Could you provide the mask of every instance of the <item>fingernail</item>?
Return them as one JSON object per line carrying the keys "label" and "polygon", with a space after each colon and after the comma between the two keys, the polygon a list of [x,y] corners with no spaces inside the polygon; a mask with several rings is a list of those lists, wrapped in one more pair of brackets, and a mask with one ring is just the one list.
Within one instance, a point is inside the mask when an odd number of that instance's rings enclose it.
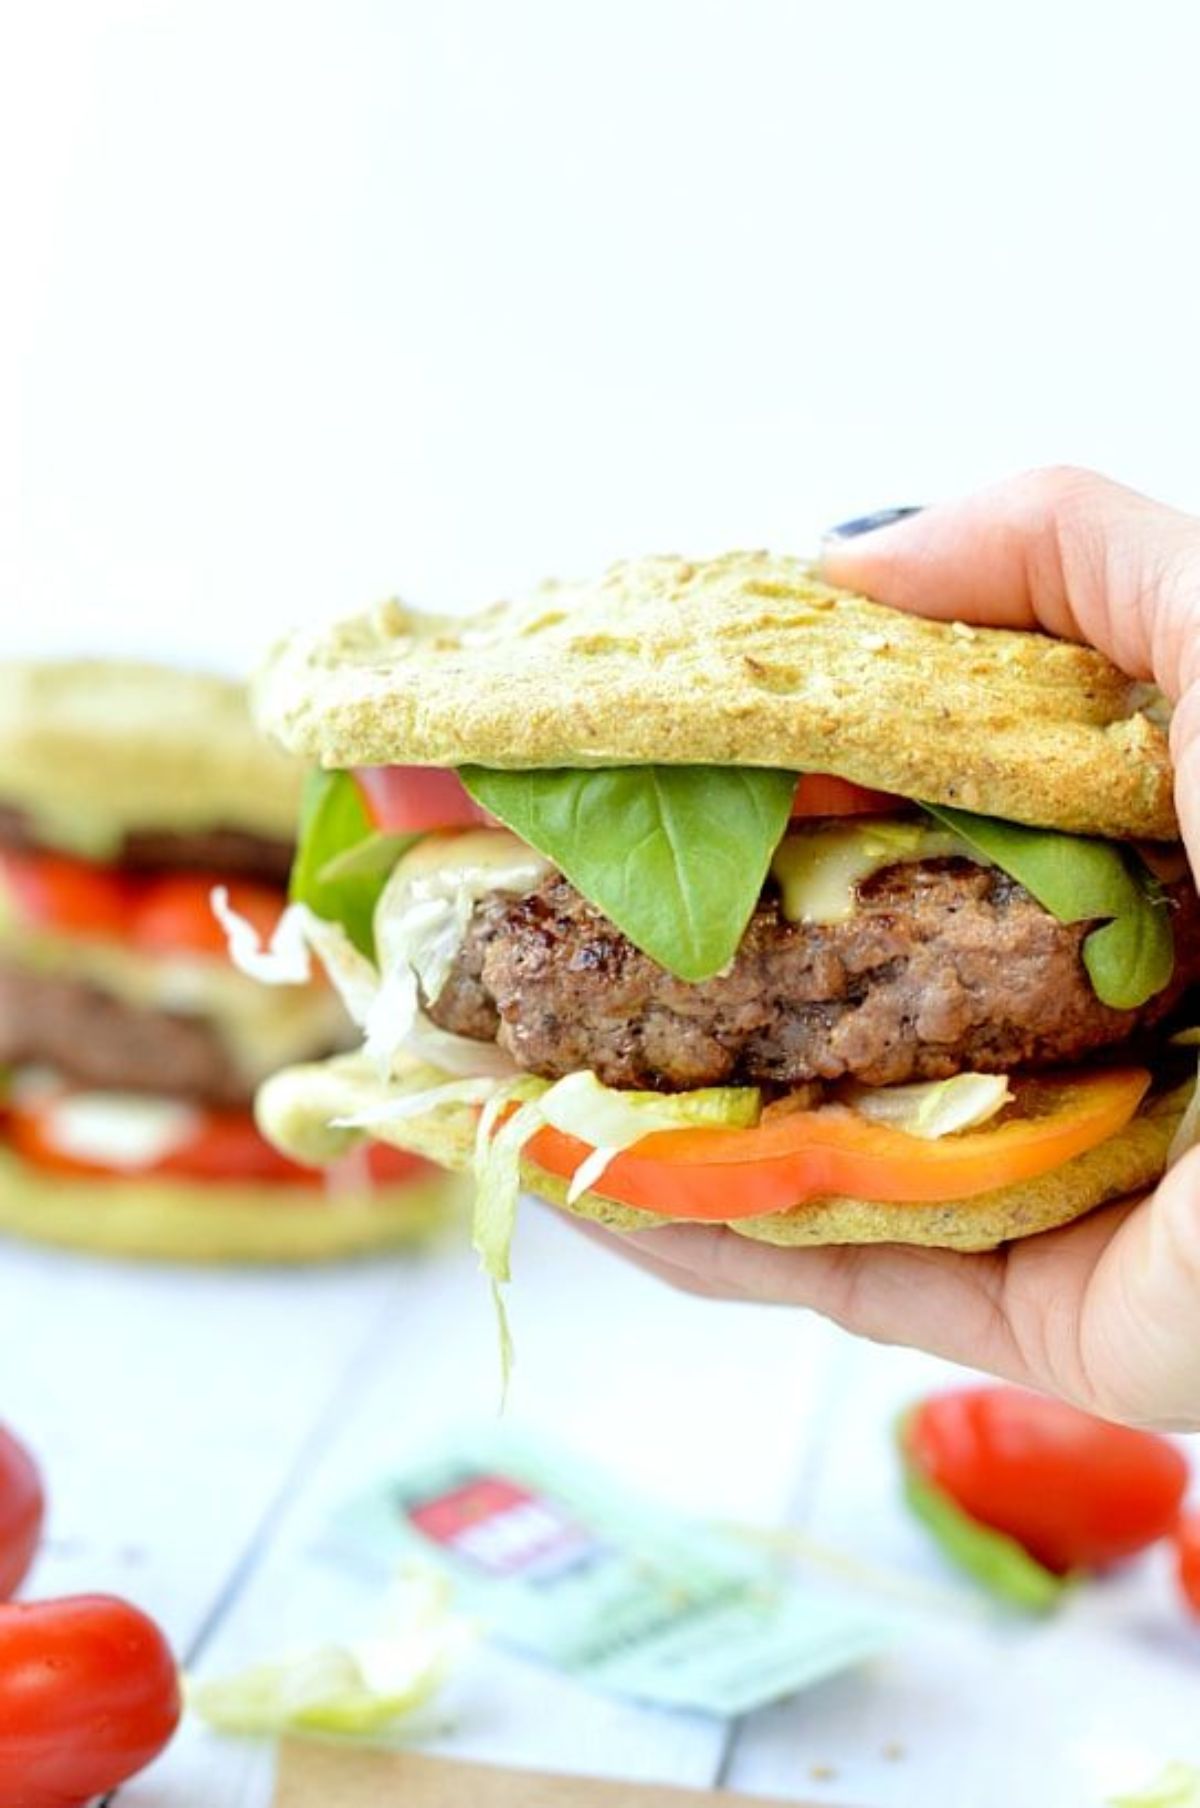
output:
{"label": "fingernail", "polygon": [[884,509],[847,520],[827,530],[824,538],[828,540],[842,540],[855,538],[869,534],[921,512],[923,505],[906,505]]}

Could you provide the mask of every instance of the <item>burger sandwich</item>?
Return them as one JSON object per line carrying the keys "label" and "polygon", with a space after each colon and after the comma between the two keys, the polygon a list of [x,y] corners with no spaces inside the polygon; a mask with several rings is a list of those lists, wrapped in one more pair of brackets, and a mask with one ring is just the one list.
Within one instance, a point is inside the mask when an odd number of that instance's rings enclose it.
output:
{"label": "burger sandwich", "polygon": [[916,619],[823,584],[798,559],[739,553],[703,563],[656,557],[616,567],[595,584],[555,585],[468,617],[432,617],[396,603],[282,644],[256,686],[259,721],[290,750],[320,765],[285,933],[261,949],[242,925],[243,964],[265,977],[296,978],[316,950],[364,1032],[359,1051],[278,1074],[259,1095],[259,1124],[294,1159],[325,1159],[369,1137],[477,1173],[476,1240],[493,1275],[504,1275],[517,1185],[617,1229],[700,1220],[779,1245],[887,1241],[975,1250],[1052,1228],[1161,1175],[1189,1093],[1171,1034],[1200,957],[1197,899],[1180,850],[1161,701],[1091,650],[1033,634]]}
{"label": "burger sandwich", "polygon": [[304,1260],[406,1240],[429,1226],[446,1188],[445,1176],[417,1155],[381,1147],[362,1151],[328,1172],[284,1157],[258,1133],[250,1107],[255,1087],[277,1066],[334,1052],[356,1036],[335,994],[324,981],[285,992],[267,992],[231,968],[210,900],[215,888],[242,917],[269,936],[283,913],[304,771],[256,734],[241,688],[228,680],[151,666],[82,661],[0,665],[0,1230],[122,1254],[199,1259]]}

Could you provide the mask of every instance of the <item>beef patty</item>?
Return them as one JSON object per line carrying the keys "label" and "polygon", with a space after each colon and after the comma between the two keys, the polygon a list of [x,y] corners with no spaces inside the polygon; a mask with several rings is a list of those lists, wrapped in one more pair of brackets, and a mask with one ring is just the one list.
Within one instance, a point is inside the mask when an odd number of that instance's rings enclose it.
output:
{"label": "beef patty", "polygon": [[454,971],[429,1013],[441,1027],[479,1040],[499,1040],[521,1067],[549,1078],[586,1068],[614,1087],[677,1090],[715,1084],[794,1084],[851,1077],[872,1085],[945,1078],[963,1070],[996,1071],[1070,1063],[1163,1017],[1200,970],[1200,905],[1190,884],[1172,887],[1177,966],[1171,986],[1139,1011],[1116,1011],[1097,1000],[1080,957],[1089,924],[1062,925],[1000,870],[952,858],[892,866],[859,883],[856,909],[845,922],[806,926],[784,920],[773,892],[764,893],[729,970],[699,985],[678,980],[645,955],[559,875],[521,899],[494,894],[477,907]]}
{"label": "beef patty", "polygon": [[248,1103],[254,1089],[239,1077],[216,1027],[201,1017],[135,1006],[86,981],[58,975],[43,975],[0,965],[0,1065],[43,1064],[84,1085],[169,1095],[216,1105]]}
{"label": "beef patty", "polygon": [[[148,829],[127,831],[112,863],[133,870],[182,870],[208,872],[227,877],[245,877],[285,886],[288,880],[293,846],[287,841],[227,826],[203,830]],[[0,848],[32,852],[44,848],[30,817],[14,806],[0,804]]]}

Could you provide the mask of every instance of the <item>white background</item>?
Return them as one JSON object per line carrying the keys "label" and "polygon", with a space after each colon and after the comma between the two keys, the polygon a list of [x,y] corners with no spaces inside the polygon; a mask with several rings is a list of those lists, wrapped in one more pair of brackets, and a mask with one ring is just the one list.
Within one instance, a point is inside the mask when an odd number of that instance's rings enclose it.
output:
{"label": "white background", "polygon": [[[358,607],[388,592],[464,604],[644,550],[806,549],[824,524],[886,503],[931,498],[1037,461],[1088,461],[1183,505],[1200,509],[1197,207],[1200,16],[1188,0],[1007,0],[1006,4],[655,0],[274,4],[132,0],[0,3],[0,610],[4,649],[134,649],[242,667],[289,621]],[[11,1251],[0,1270],[0,1411],[28,1432],[52,1477],[53,1535],[37,1587],[117,1586],[147,1603],[202,1669],[277,1653],[286,1635],[326,1636],[355,1605],[312,1553],[332,1504],[406,1454],[441,1419],[486,1413],[493,1387],[486,1305],[466,1256],[308,1277],[171,1276]],[[1174,1756],[1199,1758],[1200,1647],[1178,1618],[1158,1559],[1034,1631],[981,1627],[967,1608],[932,1619],[899,1657],[725,1733],[714,1724],[609,1707],[496,1658],[463,1687],[456,1748],[482,1755],[753,1788],[869,1808],[1008,1808],[1016,1801],[1086,1808]],[[800,1524],[864,1561],[934,1582],[943,1572],[896,1504],[887,1428],[894,1409],[941,1374],[934,1364],[857,1345],[803,1317],[671,1299],[545,1219],[531,1218],[519,1254],[517,1411],[685,1507]],[[268,1759],[190,1731],[129,1799],[150,1808],[265,1803]]]}
{"label": "white background", "polygon": [[1007,0],[1005,5],[789,0],[506,0],[288,0],[6,0],[0,56],[0,325],[0,606],[23,644],[129,646],[249,662],[280,625],[406,591],[416,600],[484,601],[544,574],[581,575],[627,553],[750,545],[803,549],[823,524],[885,503],[927,499],[1035,461],[1088,461],[1184,505],[1199,506],[1197,321],[1200,19],[1188,0]]}

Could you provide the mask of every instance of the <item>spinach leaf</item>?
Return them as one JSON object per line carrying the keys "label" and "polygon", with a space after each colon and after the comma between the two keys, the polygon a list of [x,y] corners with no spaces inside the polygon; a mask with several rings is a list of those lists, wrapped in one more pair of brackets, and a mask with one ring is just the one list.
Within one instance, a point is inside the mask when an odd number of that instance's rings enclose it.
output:
{"label": "spinach leaf", "polygon": [[696,984],[717,974],[733,957],[761,892],[773,851],[787,828],[797,775],[768,769],[649,765],[588,770],[503,771],[470,765],[459,772],[470,795],[548,859],[642,951],[680,979]]}
{"label": "spinach leaf", "polygon": [[1159,885],[1132,850],[1107,841],[1034,828],[927,803],[921,807],[981,855],[1014,878],[1056,919],[1065,923],[1108,920],[1085,939],[1082,956],[1097,997],[1112,1008],[1127,1010],[1140,1006],[1168,985],[1175,964],[1169,905]]}
{"label": "spinach leaf", "polygon": [[288,897],[309,906],[318,916],[342,924],[358,950],[374,957],[373,918],[376,904],[397,857],[419,837],[412,835],[388,835],[375,831],[355,782],[349,772],[316,770],[308,774],[302,802],[297,847],[291,871]]}

